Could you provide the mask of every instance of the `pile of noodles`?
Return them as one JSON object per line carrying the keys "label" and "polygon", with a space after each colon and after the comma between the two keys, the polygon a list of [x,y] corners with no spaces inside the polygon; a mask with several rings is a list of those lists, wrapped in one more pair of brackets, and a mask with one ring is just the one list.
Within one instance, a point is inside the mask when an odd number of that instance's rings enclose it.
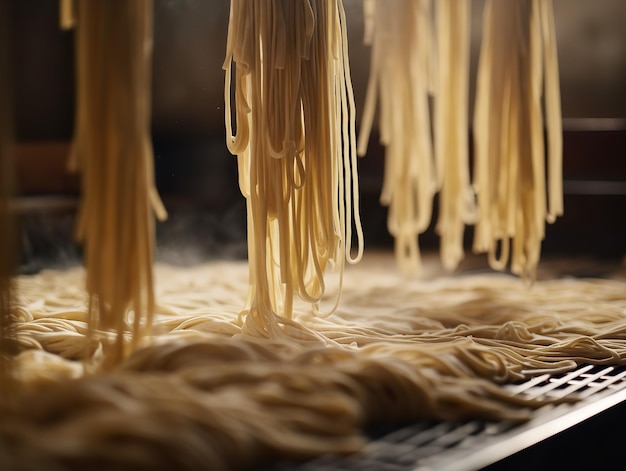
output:
{"label": "pile of noodles", "polygon": [[[87,296],[82,287],[84,270],[48,271],[16,279],[21,301],[12,310],[18,329],[18,373],[24,389],[13,411],[5,414],[0,427],[0,457],[7,468],[79,469],[87,465],[139,469],[248,469],[266,460],[281,458],[305,459],[325,453],[358,452],[364,443],[363,426],[383,421],[399,424],[418,419],[456,420],[466,418],[525,420],[533,408],[550,399],[527,399],[511,395],[504,385],[545,371],[562,372],[582,363],[621,365],[626,362],[626,304],[623,272],[611,280],[545,277],[529,290],[519,279],[501,274],[474,274],[442,275],[433,270],[429,280],[409,280],[398,275],[390,257],[366,256],[362,264],[348,268],[343,287],[343,301],[335,314],[327,318],[316,316],[304,302],[294,305],[294,321],[328,339],[260,338],[245,334],[239,313],[246,298],[248,270],[245,262],[217,262],[186,268],[156,266],[156,304],[153,338],[111,372],[85,376],[81,359],[87,328]],[[93,339],[87,348],[95,360],[102,354],[101,343]]]}

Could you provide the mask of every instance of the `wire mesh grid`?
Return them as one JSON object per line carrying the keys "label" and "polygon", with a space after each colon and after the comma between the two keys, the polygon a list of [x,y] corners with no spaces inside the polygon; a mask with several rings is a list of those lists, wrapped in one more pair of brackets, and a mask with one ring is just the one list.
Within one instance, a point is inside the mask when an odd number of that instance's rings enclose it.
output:
{"label": "wire mesh grid", "polygon": [[[522,424],[507,421],[493,422],[474,420],[459,422],[440,422],[426,421],[391,430],[373,432],[363,452],[357,456],[342,457],[329,455],[301,464],[281,463],[271,467],[271,471],[291,471],[370,470],[389,471],[470,470],[479,469],[564,430],[614,405],[626,400],[626,367],[583,365],[568,373],[557,375],[545,374],[534,377],[522,383],[508,386],[511,392],[530,398],[554,398],[554,403],[536,410],[529,422]],[[564,398],[574,399],[574,402],[558,402]]]}

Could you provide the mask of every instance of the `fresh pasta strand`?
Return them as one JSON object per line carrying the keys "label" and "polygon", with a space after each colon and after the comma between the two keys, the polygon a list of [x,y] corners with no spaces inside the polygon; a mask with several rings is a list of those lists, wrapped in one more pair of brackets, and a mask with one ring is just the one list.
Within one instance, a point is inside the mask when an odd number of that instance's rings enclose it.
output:
{"label": "fresh pasta strand", "polygon": [[360,129],[358,149],[360,156],[365,154],[373,125],[377,100],[379,104],[379,125],[380,141],[386,147],[383,186],[380,198],[381,203],[389,207],[388,218],[388,230],[394,236],[396,258],[402,271],[409,273],[419,272],[421,263],[418,236],[428,229],[431,221],[433,200],[437,187],[434,162],[429,103],[429,95],[432,91],[434,60],[432,48],[431,0],[364,0],[366,43],[371,45],[371,61],[369,81]]}
{"label": "fresh pasta strand", "polygon": [[562,215],[564,211],[562,180],[562,150],[563,144],[561,106],[556,30],[552,1],[544,0],[540,2],[541,36],[544,46],[544,82],[546,125],[548,138],[548,182],[549,186],[548,199],[548,213],[546,217],[549,223],[553,223],[557,217]]}
{"label": "fresh pasta strand", "polygon": [[[511,271],[530,281],[534,280],[545,230],[545,221],[551,222],[563,212],[561,175],[562,149],[562,136],[555,31],[551,0],[517,0],[513,2],[488,1],[485,5],[484,18],[484,33],[479,62],[474,122],[475,156],[475,170],[474,183],[478,198],[479,218],[476,226],[473,251],[488,253],[491,268],[502,270],[511,262]],[[546,190],[546,173],[542,100],[545,100],[548,141],[548,186]]]}
{"label": "fresh pasta strand", "polygon": [[468,153],[469,149],[468,97],[469,79],[470,12],[471,0],[437,0],[436,5],[438,92],[434,101],[434,126],[435,148],[439,191],[439,214],[436,229],[441,239],[440,256],[444,267],[449,270],[455,270],[464,256],[464,234],[465,224],[474,224],[476,216],[474,196],[470,181]]}
{"label": "fresh pasta strand", "polygon": [[87,290],[89,294],[89,331],[115,331],[115,340],[105,345],[108,351],[104,358],[111,363],[119,362],[125,353],[123,338],[126,332],[132,333],[134,346],[150,327],[154,305],[152,270],[154,243],[154,211],[158,219],[164,219],[166,214],[153,183],[153,158],[149,132],[150,120],[150,71],[152,44],[152,0],[117,0],[95,1],[81,0],[77,5],[76,48],[77,76],[77,95],[76,126],[70,168],[80,170],[82,181],[82,198],[76,235],[84,244]]}
{"label": "fresh pasta strand", "polygon": [[[294,296],[317,306],[325,291],[325,274],[328,268],[343,272],[345,260],[354,264],[362,257],[363,237],[358,209],[358,183],[355,135],[355,110],[348,58],[345,11],[341,0],[254,1],[232,0],[224,68],[226,72],[225,87],[227,146],[238,158],[240,188],[247,201],[250,292],[245,314],[244,331],[254,336],[271,337],[284,335],[289,325],[298,331],[298,326],[291,321]],[[356,231],[356,256],[352,254],[353,226]],[[231,106],[231,82],[235,82],[234,111]],[[305,335],[315,341],[324,341],[310,331]],[[237,131],[233,136],[233,120]]]}

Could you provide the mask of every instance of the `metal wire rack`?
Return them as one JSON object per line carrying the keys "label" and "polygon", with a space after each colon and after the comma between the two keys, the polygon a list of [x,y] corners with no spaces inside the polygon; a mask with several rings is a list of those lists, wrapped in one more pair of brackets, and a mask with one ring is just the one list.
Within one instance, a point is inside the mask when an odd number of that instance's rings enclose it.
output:
{"label": "metal wire rack", "polygon": [[425,471],[478,470],[488,466],[569,429],[621,403],[626,404],[626,367],[583,365],[568,373],[559,375],[544,374],[508,387],[513,393],[532,398],[547,397],[557,399],[569,397],[578,401],[546,406],[535,411],[531,420],[523,424],[508,422],[488,422],[476,420],[460,422],[420,422],[401,428],[373,433],[363,453],[357,456],[340,457],[328,455],[302,464],[280,463],[272,467],[270,471],[328,471],[332,470]]}

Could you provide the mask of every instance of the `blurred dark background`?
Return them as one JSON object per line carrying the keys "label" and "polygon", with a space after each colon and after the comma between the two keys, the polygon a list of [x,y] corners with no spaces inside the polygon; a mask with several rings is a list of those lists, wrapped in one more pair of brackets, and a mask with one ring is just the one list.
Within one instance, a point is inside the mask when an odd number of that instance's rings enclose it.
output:
{"label": "blurred dark background", "polygon": [[[158,226],[159,256],[164,261],[187,263],[212,257],[245,257],[245,204],[237,186],[236,160],[224,147],[223,64],[229,7],[229,0],[155,0],[155,34],[153,68],[153,135],[157,184],[170,213],[170,220]],[[626,253],[626,7],[624,0],[554,0],[558,39],[565,134],[564,139],[565,216],[548,227],[543,254],[590,255],[619,261]],[[74,210],[79,190],[76,177],[65,172],[65,162],[73,128],[74,96],[73,32],[59,30],[56,0],[11,0],[11,42],[17,146],[16,167],[23,233],[22,242],[26,270],[75,260],[79,250],[71,243]],[[392,241],[386,230],[386,210],[378,204],[384,151],[373,136],[368,155],[360,163],[363,220],[368,248],[391,248]],[[344,0],[348,18],[351,63],[358,109],[363,103],[369,64],[369,49],[362,44],[363,27],[362,0]],[[472,72],[476,67],[481,31],[482,1],[472,1]],[[432,228],[420,240],[424,249],[437,249],[438,239]],[[468,228],[468,247],[472,235]]]}

